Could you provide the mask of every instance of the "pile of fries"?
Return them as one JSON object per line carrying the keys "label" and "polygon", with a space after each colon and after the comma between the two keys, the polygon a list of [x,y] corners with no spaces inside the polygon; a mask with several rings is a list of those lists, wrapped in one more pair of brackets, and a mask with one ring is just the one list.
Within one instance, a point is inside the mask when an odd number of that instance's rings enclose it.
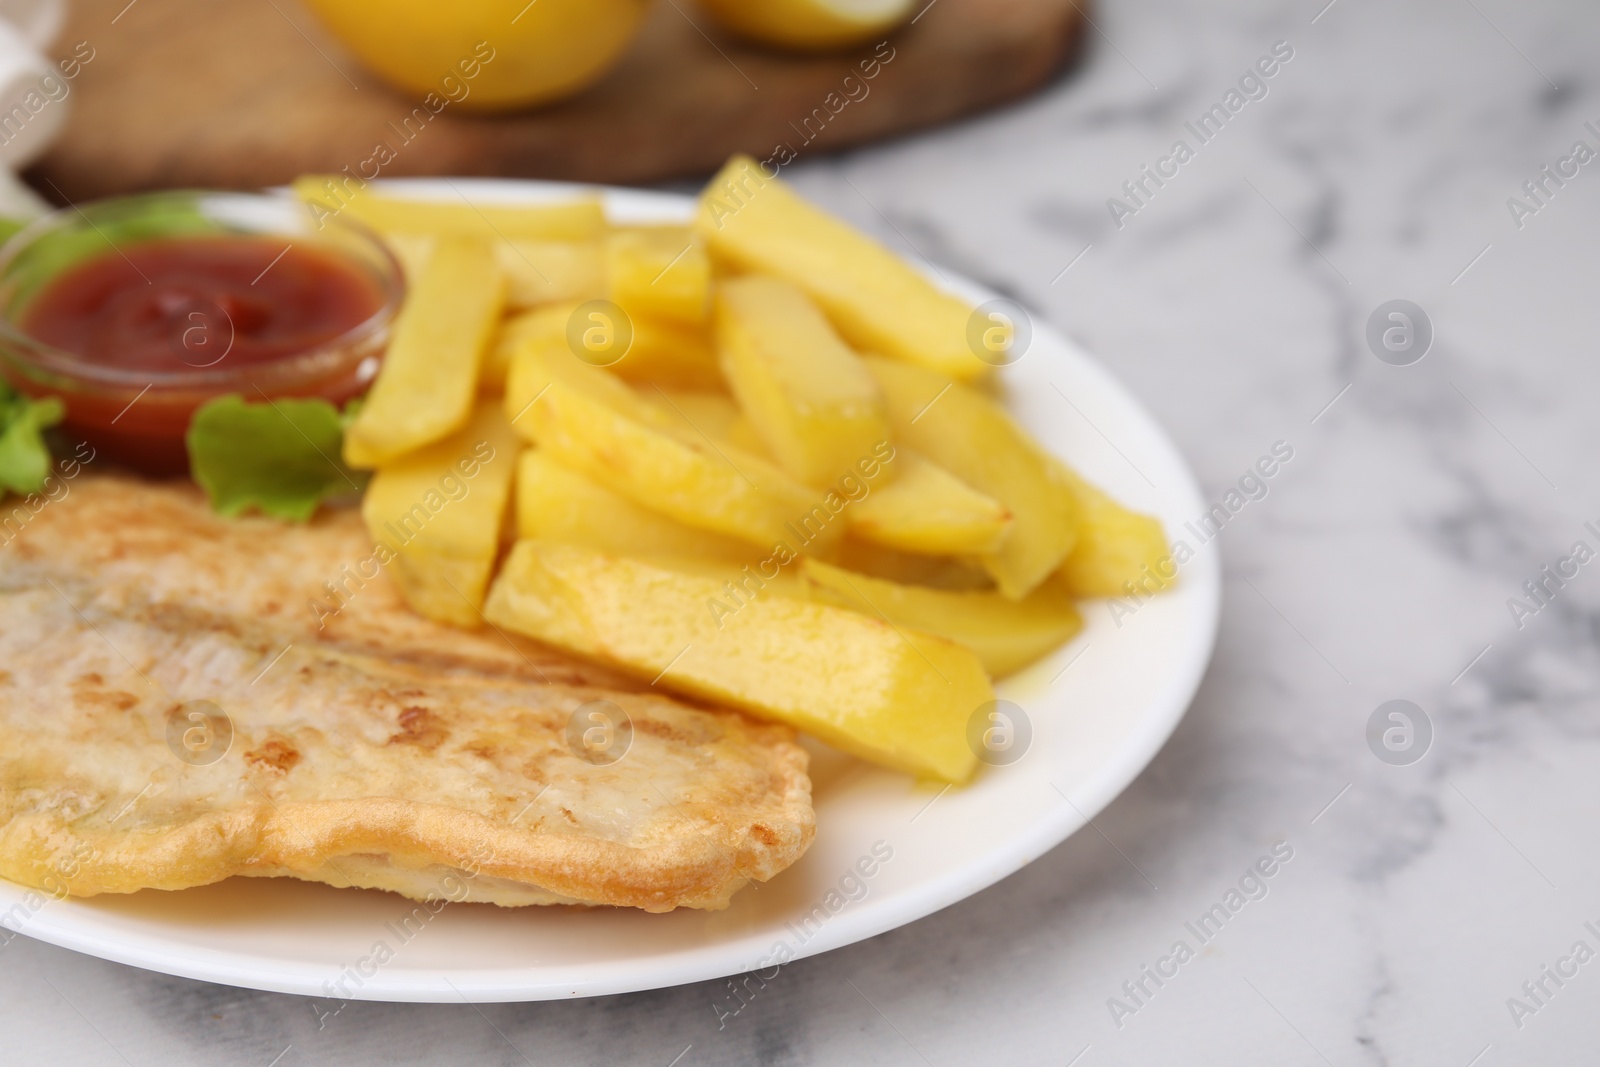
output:
{"label": "pile of fries", "polygon": [[613,225],[597,198],[523,206],[404,200],[306,177],[295,188],[319,216],[345,212],[386,236],[405,269],[410,289],[380,375],[345,438],[345,461],[375,471],[362,506],[372,536],[394,554],[393,575],[418,613],[463,627],[490,624],[623,669],[677,693],[787,723],[873,762],[957,783],[976,769],[968,723],[993,697],[991,679],[1025,668],[1081,629],[1076,599],[1150,592],[1168,550],[1159,522],[1123,508],[1033,441],[987,389],[995,361],[971,343],[974,308],[938,288],[883,246],[805,202],[747,158],[735,158],[705,189],[692,225]]}

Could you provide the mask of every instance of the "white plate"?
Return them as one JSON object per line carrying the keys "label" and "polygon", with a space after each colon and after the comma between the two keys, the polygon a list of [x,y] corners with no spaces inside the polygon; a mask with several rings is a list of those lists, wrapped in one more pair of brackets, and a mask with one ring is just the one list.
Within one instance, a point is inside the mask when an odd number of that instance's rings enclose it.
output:
{"label": "white plate", "polygon": [[[818,833],[803,860],[768,884],[744,889],[726,911],[651,915],[625,910],[501,909],[488,905],[449,905],[423,922],[401,923],[417,906],[397,896],[280,880],[237,879],[200,889],[49,902],[5,923],[44,941],[126,964],[208,981],[340,1000],[513,1001],[614,994],[731,975],[844,946],[911,922],[982,890],[1050,850],[1105,807],[1151,760],[1188,707],[1213,647],[1219,609],[1220,565],[1215,545],[1200,547],[1183,526],[1205,510],[1192,474],[1170,441],[1142,407],[1098,365],[1044,322],[1034,320],[1031,347],[1002,377],[1011,410],[1046,446],[1130,505],[1155,513],[1196,550],[1176,590],[1153,599],[1117,623],[1104,603],[1086,605],[1086,631],[1066,648],[999,686],[999,695],[1023,708],[1033,730],[1030,748],[1012,765],[986,769],[971,786],[943,792],[818,748],[813,767]],[[454,197],[458,190],[496,202],[547,199],[574,187],[532,182],[415,180],[392,183],[409,194]],[[607,189],[607,207],[617,219],[668,221],[684,218],[690,202],[679,196]],[[0,881],[0,919],[26,898],[23,888]],[[856,867],[875,847],[893,856],[863,879]],[[995,295],[960,280],[954,288],[976,302]]]}

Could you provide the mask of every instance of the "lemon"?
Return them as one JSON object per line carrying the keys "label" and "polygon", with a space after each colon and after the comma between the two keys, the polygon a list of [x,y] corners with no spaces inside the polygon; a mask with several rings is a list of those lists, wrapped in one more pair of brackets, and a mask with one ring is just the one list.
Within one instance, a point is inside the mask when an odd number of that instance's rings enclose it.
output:
{"label": "lemon", "polygon": [[394,85],[420,95],[431,93],[457,107],[485,110],[509,109],[542,103],[575,93],[598,79],[612,66],[635,35],[649,0],[306,0],[322,21],[367,67]]}
{"label": "lemon", "polygon": [[812,51],[846,47],[868,41],[895,27],[910,14],[917,0],[700,0],[701,6],[727,29],[760,43],[788,49]]}

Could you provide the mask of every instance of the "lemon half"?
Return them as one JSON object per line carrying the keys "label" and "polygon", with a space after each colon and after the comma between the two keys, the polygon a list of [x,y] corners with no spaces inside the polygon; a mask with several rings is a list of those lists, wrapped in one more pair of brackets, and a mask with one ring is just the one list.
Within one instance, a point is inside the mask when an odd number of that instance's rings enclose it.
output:
{"label": "lemon half", "polygon": [[701,6],[728,30],[757,42],[786,49],[811,51],[841,48],[868,42],[897,26],[911,14],[918,0],[700,0]]}
{"label": "lemon half", "polygon": [[321,20],[369,69],[400,88],[421,95],[433,93],[465,109],[505,109],[528,106],[571,95],[599,79],[614,64],[635,35],[649,0],[311,0],[306,2]]}

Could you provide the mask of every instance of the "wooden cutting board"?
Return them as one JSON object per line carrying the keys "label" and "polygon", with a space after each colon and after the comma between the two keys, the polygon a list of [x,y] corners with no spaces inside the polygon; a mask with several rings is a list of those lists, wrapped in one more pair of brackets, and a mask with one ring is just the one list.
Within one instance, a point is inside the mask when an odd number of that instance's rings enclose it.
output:
{"label": "wooden cutting board", "polygon": [[[72,15],[57,51],[64,57],[85,41],[95,54],[70,84],[70,116],[63,136],[27,176],[50,199],[81,199],[164,186],[256,187],[284,182],[297,174],[359,168],[383,142],[395,151],[382,176],[479,175],[642,183],[709,172],[736,150],[768,158],[780,144],[804,157],[917,130],[1011,100],[1046,84],[1069,64],[1082,37],[1082,0],[936,0],[914,24],[889,37],[888,44],[825,57],[789,57],[742,44],[721,33],[687,0],[658,2],[630,52],[602,82],[574,99],[526,113],[490,117],[447,106],[406,143],[396,128],[416,103],[370,76],[292,0],[71,0]],[[860,62],[876,52],[885,59],[871,80],[861,80]]]}

